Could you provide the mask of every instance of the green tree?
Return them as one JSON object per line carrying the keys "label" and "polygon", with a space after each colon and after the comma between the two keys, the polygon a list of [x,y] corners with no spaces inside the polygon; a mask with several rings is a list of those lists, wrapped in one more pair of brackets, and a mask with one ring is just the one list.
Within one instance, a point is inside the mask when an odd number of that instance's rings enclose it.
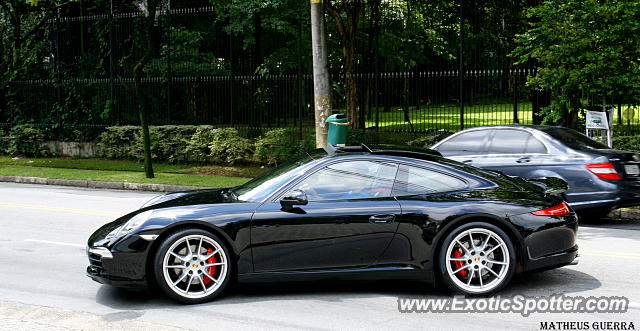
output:
{"label": "green tree", "polygon": [[151,146],[151,142],[149,130],[148,115],[150,107],[148,96],[145,92],[142,86],[142,76],[145,68],[153,58],[154,53],[158,47],[156,39],[154,35],[154,29],[156,22],[156,14],[161,5],[161,0],[147,0],[143,2],[146,15],[143,20],[143,31],[145,39],[144,53],[135,64],[133,68],[135,88],[136,93],[139,103],[139,116],[143,138],[144,154],[144,164],[145,174],[147,178],[154,178],[154,173],[152,163]]}
{"label": "green tree", "polygon": [[24,77],[29,71],[34,71],[36,66],[44,62],[44,57],[48,55],[44,49],[44,39],[43,26],[56,14],[57,10],[69,3],[65,1],[45,0],[1,0],[0,5],[0,111],[4,112],[7,106],[7,93],[9,83],[19,77]]}
{"label": "green tree", "polygon": [[640,87],[640,2],[633,0],[548,0],[528,11],[528,16],[537,18],[527,32],[517,36],[517,46],[512,54],[523,64],[533,59],[538,63],[537,74],[528,80],[529,85],[536,89],[552,91],[552,104],[547,113],[546,120],[560,122],[573,127],[577,124],[578,114],[583,107],[582,92],[591,96],[591,102],[605,105],[624,95],[637,97],[637,92]]}

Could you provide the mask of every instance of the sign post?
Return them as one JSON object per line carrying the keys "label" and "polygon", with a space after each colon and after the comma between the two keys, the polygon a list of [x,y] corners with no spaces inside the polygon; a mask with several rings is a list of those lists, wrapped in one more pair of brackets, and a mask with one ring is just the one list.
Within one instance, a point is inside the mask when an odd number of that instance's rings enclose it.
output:
{"label": "sign post", "polygon": [[590,136],[590,130],[606,131],[607,146],[612,147],[612,129],[614,109],[610,108],[605,111],[597,110],[587,110],[586,117],[586,132],[587,136]]}

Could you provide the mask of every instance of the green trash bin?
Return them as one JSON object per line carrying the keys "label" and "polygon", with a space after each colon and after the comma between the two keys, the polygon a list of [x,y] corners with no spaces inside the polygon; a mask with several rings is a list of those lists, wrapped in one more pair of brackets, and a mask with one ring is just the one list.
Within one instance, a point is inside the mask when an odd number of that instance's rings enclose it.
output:
{"label": "green trash bin", "polygon": [[328,134],[327,143],[333,145],[339,145],[344,146],[346,143],[348,126],[349,124],[345,114],[335,114],[328,117],[325,122],[328,124]]}

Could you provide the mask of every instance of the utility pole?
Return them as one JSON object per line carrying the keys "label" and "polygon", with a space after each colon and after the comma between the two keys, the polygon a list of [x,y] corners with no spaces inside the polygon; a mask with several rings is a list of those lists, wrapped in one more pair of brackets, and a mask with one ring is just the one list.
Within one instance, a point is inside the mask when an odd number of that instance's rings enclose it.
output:
{"label": "utility pole", "polygon": [[314,92],[315,116],[316,148],[325,148],[327,141],[327,130],[325,120],[330,114],[332,108],[331,101],[329,77],[325,33],[323,0],[310,0],[311,12],[311,24],[312,42],[313,64]]}

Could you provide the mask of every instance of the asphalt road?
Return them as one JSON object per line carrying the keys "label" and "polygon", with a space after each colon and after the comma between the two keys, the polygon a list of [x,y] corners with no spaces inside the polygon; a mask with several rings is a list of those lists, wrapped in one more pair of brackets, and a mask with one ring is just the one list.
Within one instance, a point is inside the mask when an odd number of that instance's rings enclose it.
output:
{"label": "asphalt road", "polygon": [[96,228],[118,216],[136,208],[156,194],[149,193],[84,189],[63,187],[0,183],[0,328],[13,330],[108,329],[132,328],[137,329],[333,329],[508,329],[539,330],[541,322],[580,322],[605,321],[633,322],[636,329],[640,327],[640,222],[612,220],[583,225],[578,233],[582,259],[579,265],[517,277],[500,295],[544,296],[558,293],[573,296],[626,296],[631,301],[628,312],[619,314],[598,313],[536,314],[524,317],[516,313],[497,314],[493,313],[399,313],[397,297],[445,298],[449,295],[424,283],[393,281],[337,283],[333,282],[285,284],[239,285],[214,302],[193,306],[178,305],[158,294],[127,291],[97,284],[84,275],[87,263],[84,247],[87,238]]}

